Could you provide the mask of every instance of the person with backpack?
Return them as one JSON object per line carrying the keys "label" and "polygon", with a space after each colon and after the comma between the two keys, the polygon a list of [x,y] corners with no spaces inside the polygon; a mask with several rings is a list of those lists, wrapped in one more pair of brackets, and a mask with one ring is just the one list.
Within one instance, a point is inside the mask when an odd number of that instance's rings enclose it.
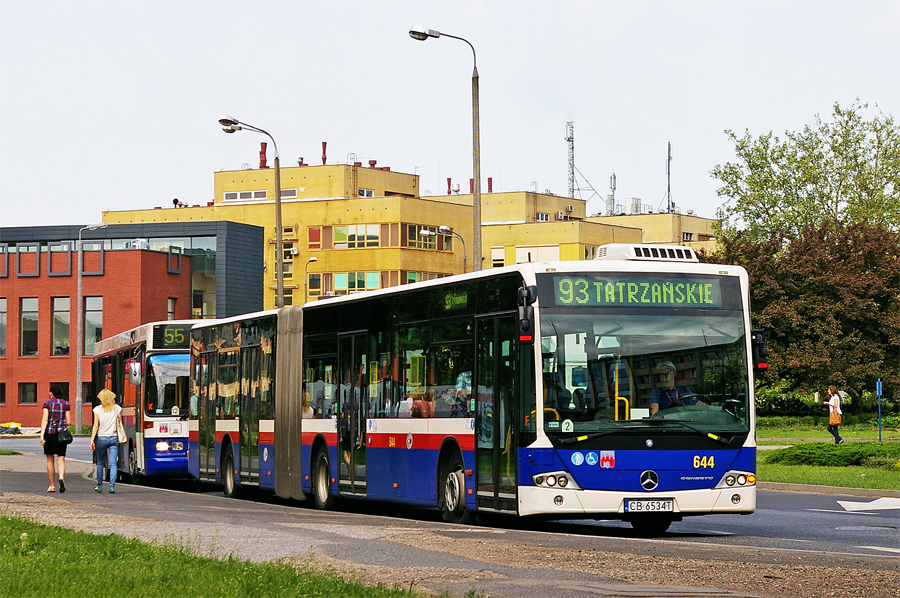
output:
{"label": "person with backpack", "polygon": [[40,434],[40,442],[47,460],[47,473],[49,481],[47,492],[51,493],[56,491],[55,480],[58,472],[59,489],[60,493],[66,492],[65,479],[66,466],[65,460],[67,445],[59,440],[58,433],[60,429],[67,428],[71,423],[71,412],[69,402],[61,398],[62,391],[59,385],[51,385],[49,399],[42,404],[42,418]]}

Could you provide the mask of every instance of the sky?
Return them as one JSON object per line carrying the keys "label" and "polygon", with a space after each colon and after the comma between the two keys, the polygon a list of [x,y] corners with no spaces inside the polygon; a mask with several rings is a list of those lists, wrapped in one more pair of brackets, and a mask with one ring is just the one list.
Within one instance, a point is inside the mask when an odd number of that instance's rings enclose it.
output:
{"label": "sky", "polygon": [[[213,200],[213,172],[258,165],[260,134],[244,131],[227,136],[216,122],[223,113],[268,131],[277,142],[282,166],[322,163],[322,142],[327,142],[327,164],[377,160],[377,165],[420,176],[421,195],[445,195],[449,177],[466,191],[472,172],[472,51],[464,42],[446,37],[415,42],[407,33],[416,24],[466,39],[475,47],[479,75],[482,185],[491,177],[494,191],[548,190],[564,197],[568,192],[567,122],[573,122],[577,197],[586,200],[589,215],[601,211],[614,172],[618,204],[634,196],[653,209],[665,209],[668,184],[678,210],[712,218],[722,203],[711,169],[734,158],[734,148],[725,131],[784,134],[829,116],[836,101],[846,108],[857,99],[882,112],[900,118],[900,0],[655,0],[378,1],[220,0],[90,1],[0,0],[0,227],[100,223],[103,211],[171,207],[174,197],[191,206]],[[667,144],[672,143],[671,179],[667,178]]]}

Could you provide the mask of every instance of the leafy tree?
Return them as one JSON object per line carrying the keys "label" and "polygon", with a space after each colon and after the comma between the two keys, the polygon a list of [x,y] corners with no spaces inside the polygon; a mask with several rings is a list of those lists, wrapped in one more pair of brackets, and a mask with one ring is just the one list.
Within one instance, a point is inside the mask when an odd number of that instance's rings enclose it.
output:
{"label": "leafy tree", "polygon": [[893,117],[880,112],[871,119],[863,117],[868,105],[857,101],[846,110],[835,102],[830,122],[815,116],[815,123],[799,132],[786,132],[784,141],[770,132],[755,138],[747,131],[741,138],[732,131],[726,131],[734,144],[737,161],[715,166],[711,174],[723,183],[716,193],[726,201],[718,213],[720,222],[719,238],[732,236],[741,231],[755,241],[763,241],[776,232],[784,234],[794,233],[826,223],[833,225],[866,222],[892,232],[900,232],[900,131]]}
{"label": "leafy tree", "polygon": [[753,233],[743,231],[720,239],[720,248],[710,261],[743,265],[749,272],[753,326],[765,329],[769,348],[769,372],[762,384],[787,381],[790,390],[823,393],[830,383],[846,390],[855,398],[850,411],[858,413],[862,390],[874,389],[876,377],[883,377],[885,396],[900,399],[900,281],[900,234],[863,222],[848,225],[824,221],[818,226],[807,225],[796,230],[774,230],[760,241]]}

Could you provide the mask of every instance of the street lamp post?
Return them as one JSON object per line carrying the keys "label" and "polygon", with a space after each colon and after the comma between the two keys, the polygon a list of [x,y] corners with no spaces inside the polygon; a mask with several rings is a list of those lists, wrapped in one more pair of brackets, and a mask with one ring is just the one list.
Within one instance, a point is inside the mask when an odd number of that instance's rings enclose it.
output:
{"label": "street lamp post", "polygon": [[76,387],[75,420],[76,434],[81,432],[83,421],[83,399],[82,366],[84,337],[83,330],[83,289],[82,285],[83,257],[82,233],[86,230],[95,230],[108,227],[108,223],[99,223],[86,226],[79,229],[77,250],[78,256],[77,277],[77,303],[76,307],[77,313],[76,340]]}
{"label": "street lamp post", "polygon": [[466,39],[426,28],[420,25],[414,25],[409,32],[410,37],[419,41],[424,41],[431,37],[436,38],[443,36],[463,41],[473,50],[472,100],[473,126],[473,176],[474,180],[473,195],[473,219],[474,223],[473,242],[473,271],[479,271],[482,267],[481,203],[480,150],[479,88],[479,78],[477,68],[477,60],[474,46]]}
{"label": "street lamp post", "polygon": [[275,196],[275,266],[276,288],[276,308],[282,308],[284,303],[283,260],[283,247],[280,170],[280,160],[275,140],[267,131],[240,121],[228,115],[224,115],[218,121],[225,132],[230,134],[245,129],[264,134],[271,140],[275,154],[274,160]]}
{"label": "street lamp post", "polygon": [[304,303],[308,302],[308,267],[310,263],[315,263],[319,259],[315,256],[308,257],[308,259],[304,267]]}
{"label": "street lamp post", "polygon": [[453,236],[461,241],[463,249],[462,253],[463,261],[463,272],[466,273],[467,269],[466,263],[467,255],[466,247],[464,239],[460,234],[452,230],[448,225],[440,225],[437,232],[435,232],[425,229],[421,229],[418,235],[425,237],[434,237],[438,235],[445,236]]}

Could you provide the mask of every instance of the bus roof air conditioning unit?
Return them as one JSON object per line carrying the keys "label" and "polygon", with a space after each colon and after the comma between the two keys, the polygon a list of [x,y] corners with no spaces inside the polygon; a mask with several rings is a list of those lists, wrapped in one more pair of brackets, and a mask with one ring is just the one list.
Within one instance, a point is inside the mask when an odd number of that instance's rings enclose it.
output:
{"label": "bus roof air conditioning unit", "polygon": [[682,262],[700,262],[693,250],[688,247],[672,245],[635,245],[620,243],[614,243],[598,246],[596,260],[636,260]]}

